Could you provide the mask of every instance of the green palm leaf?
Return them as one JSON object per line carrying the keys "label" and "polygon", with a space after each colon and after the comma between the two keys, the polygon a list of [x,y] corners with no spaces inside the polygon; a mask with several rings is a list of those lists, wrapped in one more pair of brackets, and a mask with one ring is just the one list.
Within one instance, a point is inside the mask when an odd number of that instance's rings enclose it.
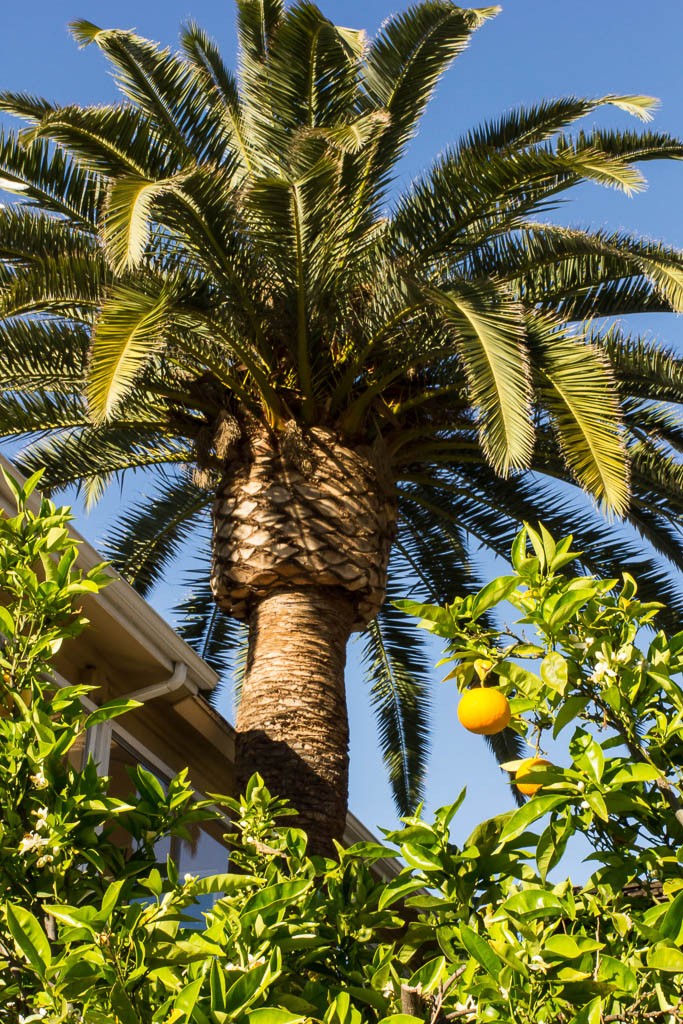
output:
{"label": "green palm leaf", "polygon": [[160,292],[148,292],[119,283],[114,289],[103,306],[93,330],[92,347],[87,393],[90,412],[97,423],[110,418],[116,407],[131,389],[140,372],[163,342],[163,335],[173,301],[170,290],[162,288]]}
{"label": "green palm leaf", "polygon": [[385,131],[374,162],[381,175],[396,160],[405,144],[413,134],[417,123],[439,79],[453,60],[467,45],[474,30],[498,12],[500,8],[462,9],[447,0],[427,0],[395,15],[386,22],[368,52],[365,63],[364,80],[369,102],[376,109],[385,109],[390,114],[390,125]]}
{"label": "green palm leaf", "polygon": [[497,120],[486,123],[467,133],[462,142],[462,148],[471,150],[510,149],[520,149],[546,141],[578,120],[590,115],[601,106],[613,105],[645,121],[650,121],[658,101],[651,97],[610,95],[591,100],[577,97],[566,97],[543,101],[534,106],[517,108],[507,112]]}
{"label": "green palm leaf", "polygon": [[103,197],[103,184],[97,177],[70,159],[58,149],[53,149],[41,138],[28,144],[0,131],[0,191],[8,181],[11,188],[19,187],[26,199],[39,205],[45,210],[65,217],[68,221],[92,229],[96,223],[97,213]]}
{"label": "green palm leaf", "polygon": [[430,663],[419,636],[409,628],[404,616],[387,603],[377,618],[371,622],[363,638],[363,659],[366,670],[366,681],[370,687],[371,701],[377,720],[380,745],[397,809],[400,814],[412,814],[423,795],[426,774],[429,728],[429,685]]}
{"label": "green palm leaf", "polygon": [[146,597],[178,555],[184,543],[195,533],[206,516],[206,511],[211,499],[207,492],[195,486],[187,474],[169,472],[164,477],[153,494],[127,510],[114,530],[109,533],[103,553],[140,593]]}
{"label": "green palm leaf", "polygon": [[537,360],[539,386],[559,439],[564,458],[582,486],[616,512],[622,514],[627,510],[629,497],[627,459],[621,428],[621,419],[609,366],[598,350],[560,329],[551,321],[537,316],[530,323],[530,336]]}
{"label": "green palm leaf", "polygon": [[[233,680],[237,703],[245,665],[245,649],[248,642],[249,627],[245,624],[222,614],[216,605],[210,585],[210,558],[200,556],[197,565],[184,576],[184,584],[188,589],[187,595],[173,608],[174,624],[179,634],[221,677],[221,681]],[[226,697],[221,687],[209,693],[210,704],[220,709]],[[210,547],[210,537],[206,535],[206,549]]]}
{"label": "green palm leaf", "polygon": [[435,298],[442,307],[443,318],[451,330],[463,363],[472,402],[479,414],[479,430],[481,443],[491,464],[503,475],[529,464],[533,446],[533,429],[530,418],[531,400],[531,382],[522,308],[503,296],[488,309],[482,310],[480,304],[475,302],[473,293],[462,295],[450,291]]}
{"label": "green palm leaf", "polygon": [[183,175],[157,181],[131,176],[119,177],[112,183],[107,198],[102,227],[103,241],[114,272],[121,273],[140,265],[148,246],[155,203],[163,196],[177,194],[182,187]]}

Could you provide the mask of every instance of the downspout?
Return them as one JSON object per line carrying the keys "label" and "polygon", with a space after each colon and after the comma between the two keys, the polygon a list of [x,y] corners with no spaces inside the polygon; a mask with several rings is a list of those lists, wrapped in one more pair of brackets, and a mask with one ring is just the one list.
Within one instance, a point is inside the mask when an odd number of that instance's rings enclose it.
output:
{"label": "downspout", "polygon": [[[183,686],[194,696],[199,692],[196,684],[187,680],[187,664],[177,661],[173,666],[173,672],[167,679],[139,689],[116,699],[121,700],[133,700],[142,704],[174,691]],[[97,766],[98,775],[108,775],[111,747],[111,737],[114,724],[110,721],[96,724],[87,732],[85,752],[85,761],[91,755]]]}

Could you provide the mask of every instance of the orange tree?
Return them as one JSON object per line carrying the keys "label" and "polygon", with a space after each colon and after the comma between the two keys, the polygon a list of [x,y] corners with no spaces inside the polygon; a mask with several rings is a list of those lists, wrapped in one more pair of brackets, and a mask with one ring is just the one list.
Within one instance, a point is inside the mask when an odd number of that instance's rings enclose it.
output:
{"label": "orange tree", "polygon": [[[515,544],[515,574],[452,606],[414,608],[455,645],[456,673],[463,687],[481,677],[509,697],[514,725],[537,749],[544,734],[574,727],[566,765],[536,773],[540,791],[521,808],[484,822],[466,840],[452,841],[451,827],[464,793],[429,822],[415,815],[379,843],[360,843],[328,859],[308,853],[304,831],[275,822],[285,809],[254,776],[242,798],[216,798],[234,816],[233,859],[240,871],[209,878],[180,877],[171,859],[157,864],[153,843],[216,811],[195,804],[183,773],[164,790],[146,771],[135,771],[128,800],[114,800],[91,762],[79,773],[63,757],[93,722],[126,711],[125,703],[111,704],[86,717],[80,704],[86,687],[57,687],[49,680],[50,659],[61,642],[86,627],[77,605],[83,592],[95,593],[105,581],[100,568],[82,576],[74,565],[78,551],[67,533],[68,512],[45,501],[36,516],[25,505],[34,480],[17,489],[17,516],[0,516],[0,666],[2,670],[0,725],[0,1019],[8,1024],[432,1024],[491,1021],[507,1024],[600,1024],[681,1021],[683,892],[679,798],[683,694],[676,680],[683,658],[683,636],[649,635],[641,651],[635,645],[657,609],[638,601],[634,582],[565,577],[557,571],[570,556],[567,541],[555,546],[546,534],[528,533],[539,551],[527,554],[523,537]],[[583,887],[548,879],[567,842],[579,830],[593,837],[595,870]],[[504,597],[520,608],[534,635],[524,639],[488,627],[481,618]],[[397,853],[406,863],[388,883],[375,874],[377,862]],[[113,825],[129,834],[125,847],[110,840]],[[217,900],[202,916],[197,903],[211,892]],[[518,657],[540,661],[538,675]]]}

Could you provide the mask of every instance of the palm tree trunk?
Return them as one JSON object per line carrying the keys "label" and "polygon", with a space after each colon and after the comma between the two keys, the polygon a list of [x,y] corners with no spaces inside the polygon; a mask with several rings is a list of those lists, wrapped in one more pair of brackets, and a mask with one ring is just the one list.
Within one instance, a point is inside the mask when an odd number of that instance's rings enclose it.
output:
{"label": "palm tree trunk", "polygon": [[240,440],[226,459],[214,506],[212,589],[217,602],[226,613],[250,622],[251,643],[237,722],[237,781],[241,788],[257,770],[275,795],[288,798],[301,814],[298,822],[309,834],[313,851],[332,853],[332,838],[342,838],[346,813],[348,761],[348,727],[344,687],[346,645],[352,631],[363,629],[378,612],[384,598],[387,566],[396,523],[396,494],[387,456],[381,445],[348,447],[330,429],[295,427],[276,432],[245,420]]}
{"label": "palm tree trunk", "polygon": [[308,832],[310,853],[333,854],[332,839],[343,839],[348,795],[348,725],[344,681],[346,649],[356,614],[351,596],[338,587],[292,586],[275,590],[255,604],[250,619],[250,648],[237,721],[237,776],[241,792],[252,773],[259,772],[272,792],[288,799],[300,814],[292,823]]}

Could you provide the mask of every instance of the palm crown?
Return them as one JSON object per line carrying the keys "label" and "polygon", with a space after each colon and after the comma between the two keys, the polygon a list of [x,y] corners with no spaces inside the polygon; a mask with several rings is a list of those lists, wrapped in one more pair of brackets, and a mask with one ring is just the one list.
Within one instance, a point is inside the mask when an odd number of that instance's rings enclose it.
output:
{"label": "palm crown", "polygon": [[[622,333],[613,320],[622,314],[683,309],[683,263],[680,252],[626,234],[565,228],[545,220],[563,192],[586,180],[631,194],[644,184],[637,163],[683,155],[683,145],[661,133],[599,130],[566,134],[572,123],[609,103],[647,121],[652,104],[647,97],[566,98],[515,111],[468,134],[406,191],[396,196],[395,168],[442,73],[496,8],[464,10],[445,0],[426,0],[390,19],[371,43],[363,33],[332,25],[311,2],[237,0],[240,50],[237,79],[225,66],[213,42],[194,24],[182,31],[182,53],[170,52],[129,32],[102,30],[82,20],[72,26],[80,44],[95,43],[111,61],[125,102],[108,107],[59,107],[25,94],[3,94],[0,108],[28,120],[28,128],[0,139],[0,177],[23,198],[0,211],[0,372],[6,390],[0,406],[0,433],[31,438],[20,462],[27,469],[45,465],[50,487],[76,483],[95,501],[113,477],[135,467],[157,472],[157,494],[124,514],[110,544],[115,559],[143,591],[153,586],[189,535],[209,519],[217,488],[245,424],[255,424],[294,448],[319,428],[350,449],[380,447],[397,493],[398,519],[389,568],[388,597],[405,590],[407,577],[426,598],[440,601],[477,583],[468,553],[473,539],[504,555],[521,519],[541,518],[560,536],[572,531],[588,565],[605,572],[628,561],[679,616],[683,606],[674,575],[656,554],[683,566],[677,522],[683,507],[679,451],[683,433],[673,405],[683,398],[683,367],[670,351]],[[388,601],[364,634],[365,653],[385,756],[399,807],[413,807],[423,786],[428,706],[427,674],[419,641],[406,634]],[[216,613],[203,569],[184,608],[187,635],[218,660],[235,646],[242,627]],[[581,498],[580,488],[635,526],[657,552],[646,554]]]}

